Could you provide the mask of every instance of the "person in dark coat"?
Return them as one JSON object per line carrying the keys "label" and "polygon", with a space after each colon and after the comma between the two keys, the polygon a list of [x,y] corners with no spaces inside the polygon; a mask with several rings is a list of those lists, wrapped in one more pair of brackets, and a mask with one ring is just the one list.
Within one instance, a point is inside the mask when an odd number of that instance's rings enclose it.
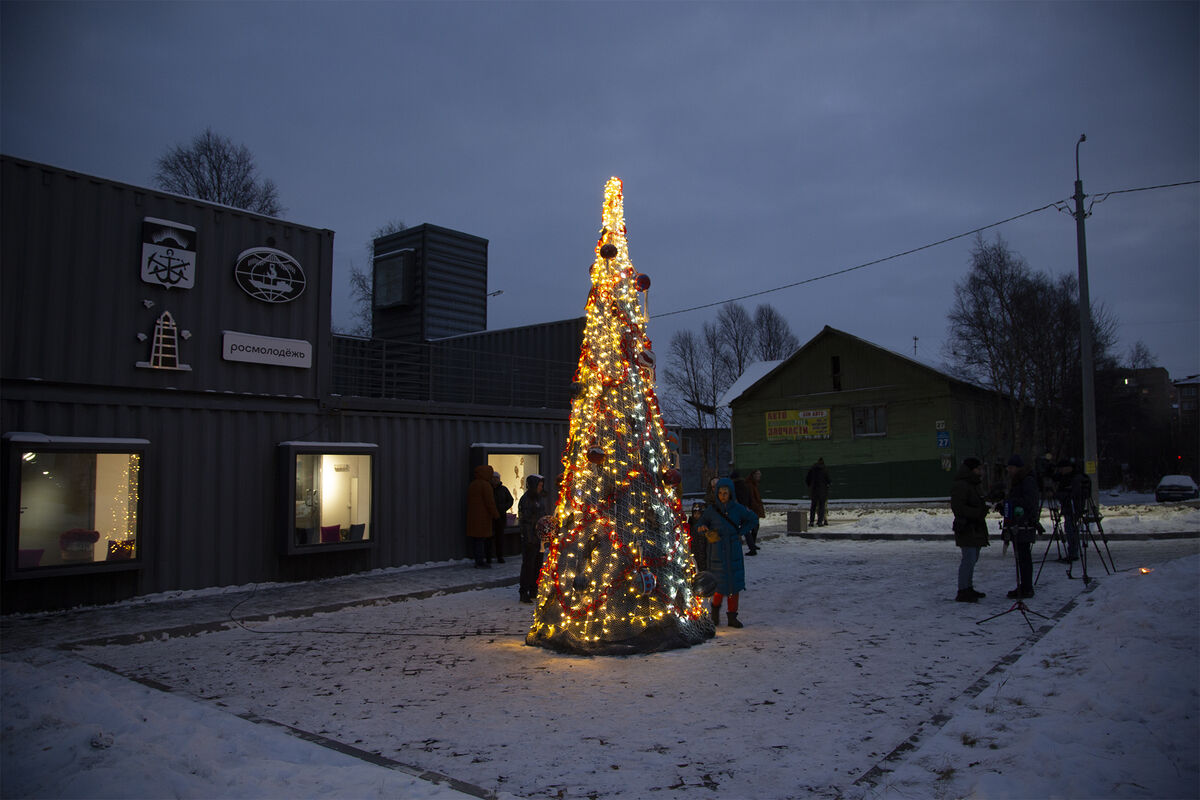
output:
{"label": "person in dark coat", "polygon": [[1006,467],[1009,477],[1009,490],[1006,496],[1005,525],[1010,532],[1017,560],[1018,586],[1006,595],[1012,600],[1034,597],[1032,581],[1032,546],[1036,536],[1040,511],[1040,491],[1031,467],[1025,465],[1020,455],[1013,455],[1009,460]]}
{"label": "person in dark coat", "polygon": [[474,469],[474,478],[470,483],[467,490],[467,533],[471,546],[476,568],[490,568],[490,564],[485,561],[485,550],[486,542],[493,534],[492,522],[500,516],[496,506],[491,477],[494,471],[490,465],[483,464]]}
{"label": "person in dark coat", "polygon": [[[733,470],[730,474],[730,478],[733,482],[735,499],[738,503],[749,508],[751,507],[750,498],[750,493],[747,479],[742,478],[739,471]],[[756,516],[753,530],[746,534],[745,540],[748,550],[746,555],[757,555],[756,536],[759,527]]]}
{"label": "person in dark coat", "polygon": [[955,599],[959,602],[977,602],[986,595],[973,587],[973,573],[981,548],[989,545],[986,518],[989,508],[981,490],[982,474],[982,463],[978,458],[969,457],[964,460],[955,476],[950,495],[951,509],[954,516],[953,527],[955,543],[962,551],[958,575],[958,592]]}
{"label": "person in dark coat", "polygon": [[758,551],[757,538],[760,526],[760,520],[765,518],[766,514],[760,489],[761,471],[756,469],[752,471],[745,481],[747,496],[747,502],[743,503],[755,514],[756,518],[753,529],[747,539],[748,550],[747,555],[756,555]]}
{"label": "person in dark coat", "polygon": [[519,598],[521,603],[532,603],[537,592],[537,583],[542,564],[543,543],[537,528],[537,521],[548,513],[545,496],[544,479],[540,474],[531,474],[526,477],[526,490],[518,502],[518,522],[520,529],[521,551],[522,558],[519,585]]}
{"label": "person in dark coat", "polygon": [[707,571],[707,541],[703,533],[699,531],[700,520],[706,505],[703,501],[695,501],[692,507],[692,511],[688,519],[689,541],[689,548],[695,561],[697,572]]}
{"label": "person in dark coat", "polygon": [[1058,560],[1068,563],[1078,560],[1080,555],[1080,545],[1078,523],[1084,508],[1085,496],[1089,493],[1085,490],[1086,478],[1076,471],[1074,462],[1067,460],[1062,460],[1057,463],[1058,472],[1056,497],[1059,501],[1062,521],[1068,550],[1067,556]]}
{"label": "person in dark coat", "polygon": [[809,488],[810,500],[810,507],[809,526],[827,526],[826,509],[831,481],[822,457],[819,457],[816,463],[811,467],[806,476],[806,484]]}
{"label": "person in dark coat", "polygon": [[[500,516],[493,521],[493,534],[491,539],[497,563],[505,563],[503,556],[504,533],[507,526],[507,512],[513,506],[514,500],[511,493],[504,485],[499,474],[493,470],[492,479],[493,493],[497,509]],[[489,555],[488,559],[489,563],[491,559]]]}
{"label": "person in dark coat", "polygon": [[719,624],[720,609],[723,599],[728,595],[728,626],[736,628],[744,627],[738,618],[739,594],[745,587],[744,557],[741,544],[742,538],[751,528],[755,519],[753,512],[735,500],[733,481],[728,478],[718,479],[716,492],[717,500],[705,508],[699,521],[698,529],[708,540],[707,554],[708,570],[717,580],[716,590],[711,598],[713,624]]}

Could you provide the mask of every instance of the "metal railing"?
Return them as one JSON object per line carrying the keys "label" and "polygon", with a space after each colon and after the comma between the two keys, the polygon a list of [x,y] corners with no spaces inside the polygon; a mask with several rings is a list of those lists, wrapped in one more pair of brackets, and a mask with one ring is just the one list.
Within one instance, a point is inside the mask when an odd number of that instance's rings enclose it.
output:
{"label": "metal railing", "polygon": [[450,343],[409,343],[334,335],[333,340],[333,393],[345,396],[388,399],[400,399],[438,403],[462,403],[499,406],[570,408],[570,386],[577,364],[474,349]]}

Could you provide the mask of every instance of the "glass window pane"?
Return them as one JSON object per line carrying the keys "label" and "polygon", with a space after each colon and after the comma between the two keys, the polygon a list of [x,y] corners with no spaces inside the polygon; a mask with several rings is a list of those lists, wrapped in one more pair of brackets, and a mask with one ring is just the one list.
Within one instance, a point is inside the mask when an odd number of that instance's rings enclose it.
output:
{"label": "glass window pane", "polygon": [[139,508],[141,455],[136,453],[89,453],[29,450],[21,453],[20,516],[18,536],[18,569],[77,565],[136,558],[139,550]]}
{"label": "glass window pane", "polygon": [[363,454],[331,454],[307,453],[296,455],[295,478],[294,543],[300,545],[313,545],[370,540],[372,456]]}
{"label": "glass window pane", "polygon": [[503,485],[508,489],[514,500],[513,507],[508,510],[506,525],[516,525],[517,504],[525,491],[526,476],[534,474],[541,474],[540,463],[540,455],[536,453],[513,454],[491,453],[488,457],[488,463],[500,477]]}

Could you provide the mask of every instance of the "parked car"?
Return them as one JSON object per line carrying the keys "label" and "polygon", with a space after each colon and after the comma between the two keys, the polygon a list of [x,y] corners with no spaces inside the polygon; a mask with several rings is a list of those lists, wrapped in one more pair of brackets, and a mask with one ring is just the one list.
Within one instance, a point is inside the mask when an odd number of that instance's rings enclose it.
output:
{"label": "parked car", "polygon": [[1181,501],[1200,497],[1200,488],[1190,476],[1184,475],[1167,475],[1162,478],[1155,489],[1155,497],[1157,502]]}

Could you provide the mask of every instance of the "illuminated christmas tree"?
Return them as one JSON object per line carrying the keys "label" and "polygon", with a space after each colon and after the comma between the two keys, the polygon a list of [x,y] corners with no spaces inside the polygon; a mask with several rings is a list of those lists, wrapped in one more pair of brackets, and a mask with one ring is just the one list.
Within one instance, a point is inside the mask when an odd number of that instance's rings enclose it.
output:
{"label": "illuminated christmas tree", "polygon": [[681,505],[679,470],[671,465],[667,436],[654,387],[655,358],[646,331],[647,316],[644,300],[651,281],[635,270],[627,249],[621,180],[612,177],[605,186],[603,224],[591,269],[591,288],[586,307],[586,324],[574,386],[568,438],[563,459],[564,472],[553,520],[544,519],[540,527],[551,542],[540,576],[536,612],[525,643],[568,652],[588,654],[633,654],[694,645],[715,631],[693,586],[696,576]]}

